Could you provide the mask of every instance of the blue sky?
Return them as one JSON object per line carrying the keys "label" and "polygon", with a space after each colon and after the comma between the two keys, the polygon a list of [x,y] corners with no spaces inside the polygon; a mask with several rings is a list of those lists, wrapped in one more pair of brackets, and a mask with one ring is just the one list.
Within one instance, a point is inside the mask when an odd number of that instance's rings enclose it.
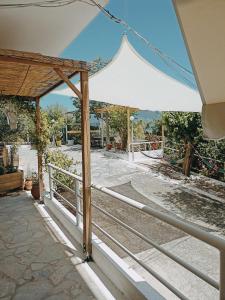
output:
{"label": "blue sky", "polygon": [[[172,0],[110,0],[106,8],[114,15],[125,20],[129,25],[135,29],[157,47],[185,67],[191,70],[191,68],[183,40],[173,7]],[[66,58],[89,61],[99,57],[106,59],[112,58],[120,46],[121,39],[124,29],[122,26],[113,22],[100,12],[99,14],[83,31],[63,52],[60,56]],[[133,35],[128,32],[128,38],[131,43],[140,54],[151,63],[163,71],[181,81],[183,81],[181,77],[170,68],[149,49],[146,44]],[[65,106],[70,110],[73,110],[71,98],[57,95],[51,94],[42,99],[42,106],[46,106],[55,103],[59,103]]]}

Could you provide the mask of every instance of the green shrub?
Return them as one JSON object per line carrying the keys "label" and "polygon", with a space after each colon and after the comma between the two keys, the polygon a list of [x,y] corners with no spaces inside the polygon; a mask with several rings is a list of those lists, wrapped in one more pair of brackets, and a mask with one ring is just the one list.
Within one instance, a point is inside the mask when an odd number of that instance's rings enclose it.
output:
{"label": "green shrub", "polygon": [[[68,155],[64,153],[59,150],[55,151],[48,151],[45,156],[45,162],[47,167],[48,162],[58,167],[70,172],[74,174],[76,174],[76,170],[71,168],[74,164],[73,159],[68,156]],[[60,172],[56,170],[53,170],[53,177],[64,184],[72,189],[74,189],[74,179],[67,175]],[[64,189],[63,186],[56,182],[55,181],[54,185],[57,191],[61,191]]]}

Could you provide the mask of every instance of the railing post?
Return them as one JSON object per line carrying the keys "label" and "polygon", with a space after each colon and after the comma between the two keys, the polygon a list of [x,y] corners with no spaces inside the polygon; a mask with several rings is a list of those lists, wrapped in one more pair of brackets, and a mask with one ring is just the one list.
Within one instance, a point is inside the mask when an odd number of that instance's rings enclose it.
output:
{"label": "railing post", "polygon": [[53,197],[53,190],[52,192],[53,187],[52,174],[52,168],[49,164],[48,166],[49,180],[49,184],[50,194],[50,198],[52,201]]}
{"label": "railing post", "polygon": [[225,250],[220,250],[220,300],[224,300],[225,298]]}
{"label": "railing post", "polygon": [[76,208],[76,212],[77,226],[79,227],[80,225],[81,217],[79,213],[81,212],[80,197],[79,183],[78,180],[75,179],[75,194]]}
{"label": "railing post", "polygon": [[134,161],[134,146],[132,142],[132,161]]}

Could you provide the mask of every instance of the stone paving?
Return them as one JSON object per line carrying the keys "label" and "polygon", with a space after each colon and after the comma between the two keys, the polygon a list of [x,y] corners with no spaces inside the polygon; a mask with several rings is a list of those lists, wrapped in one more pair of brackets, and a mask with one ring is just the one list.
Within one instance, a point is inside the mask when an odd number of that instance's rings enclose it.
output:
{"label": "stone paving", "polygon": [[[10,300],[8,299],[19,300],[58,300],[81,299],[85,300],[92,299],[96,299],[78,271],[78,266],[83,264],[77,252],[67,248],[54,237],[46,228],[43,218],[35,207],[31,198],[20,192],[13,194],[9,197],[0,198],[0,300]],[[76,262],[73,265],[72,261]]]}

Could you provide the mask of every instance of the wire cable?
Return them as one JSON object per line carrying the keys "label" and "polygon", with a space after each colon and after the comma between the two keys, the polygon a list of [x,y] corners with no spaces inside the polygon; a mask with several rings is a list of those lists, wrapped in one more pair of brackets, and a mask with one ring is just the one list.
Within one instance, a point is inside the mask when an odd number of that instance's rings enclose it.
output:
{"label": "wire cable", "polygon": [[115,16],[108,10],[104,8],[104,7],[94,0],[46,0],[44,1],[34,2],[11,4],[10,3],[0,4],[0,9],[34,7],[38,7],[47,8],[67,6],[76,2],[80,2],[92,6],[96,6],[105,16],[109,18],[114,22],[123,26],[126,30],[130,32],[144,42],[147,46],[147,47],[151,49],[153,53],[159,57],[165,64],[175,72],[185,81],[194,88],[196,88],[196,84],[194,80],[194,76],[192,71],[182,65],[173,58],[168,55],[158,48],[146,38],[129,25],[126,21]]}
{"label": "wire cable", "polygon": [[[126,30],[130,32],[136,36],[144,42],[153,52],[155,54],[161,58],[165,64],[174,70],[172,71],[179,72],[179,76],[181,77],[192,86],[196,89],[196,85],[194,81],[193,82],[194,77],[193,72],[187,68],[182,65],[174,59],[155,46],[148,40],[133,28],[125,21],[124,20],[119,18],[114,15],[108,10],[107,10],[102,6],[94,0],[89,0],[98,7],[102,12],[105,16],[109,18],[114,22],[121,25],[126,28]],[[191,79],[185,76],[192,76],[192,79]]]}
{"label": "wire cable", "polygon": [[52,8],[53,7],[60,7],[69,5],[73,3],[78,2],[84,3],[91,6],[96,6],[96,5],[88,1],[84,0],[45,0],[47,1],[33,2],[24,3],[10,4],[0,4],[0,9],[17,8],[36,7]]}

